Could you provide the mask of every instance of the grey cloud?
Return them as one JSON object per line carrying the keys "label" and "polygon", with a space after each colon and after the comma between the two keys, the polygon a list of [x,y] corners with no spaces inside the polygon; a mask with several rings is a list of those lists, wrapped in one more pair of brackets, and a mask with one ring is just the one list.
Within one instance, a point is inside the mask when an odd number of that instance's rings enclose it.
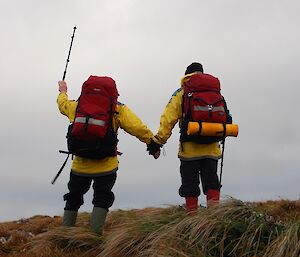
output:
{"label": "grey cloud", "polygon": [[[222,83],[222,90],[227,100],[235,121],[241,127],[238,139],[229,139],[226,144],[223,180],[223,194],[246,200],[275,199],[279,197],[299,198],[299,177],[297,161],[300,148],[298,143],[300,123],[297,117],[299,88],[298,67],[300,56],[298,49],[300,42],[299,21],[299,1],[253,1],[248,3],[235,0],[227,1],[133,1],[89,1],[51,1],[46,3],[32,0],[23,2],[2,0],[0,4],[0,23],[2,27],[0,47],[1,122],[0,147],[1,171],[1,220],[13,219],[40,213],[58,214],[62,212],[63,202],[61,197],[65,193],[70,163],[54,187],[49,183],[64,160],[57,150],[65,148],[65,136],[68,120],[59,114],[56,104],[57,82],[62,76],[73,26],[78,25],[67,76],[70,98],[74,99],[78,97],[82,83],[91,74],[112,76],[117,82],[120,93],[120,101],[125,103],[142,118],[155,133],[159,125],[159,117],[172,94],[179,86],[179,81],[186,67],[190,62],[199,61],[203,63],[205,71],[219,77]],[[177,125],[167,145],[167,155],[156,161],[146,153],[144,145],[120,130],[120,150],[125,152],[120,159],[119,177],[115,188],[116,198],[114,208],[142,207],[167,203],[180,204],[182,200],[177,194],[179,183],[179,162],[177,158],[178,130]],[[91,205],[89,193],[83,210],[89,210]]]}

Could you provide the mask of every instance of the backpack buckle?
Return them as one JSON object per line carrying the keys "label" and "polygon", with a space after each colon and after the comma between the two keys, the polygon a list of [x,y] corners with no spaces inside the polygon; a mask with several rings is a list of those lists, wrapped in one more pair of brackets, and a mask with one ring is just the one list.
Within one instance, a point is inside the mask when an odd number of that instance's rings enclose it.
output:
{"label": "backpack buckle", "polygon": [[213,109],[213,105],[208,105],[208,111],[212,111]]}

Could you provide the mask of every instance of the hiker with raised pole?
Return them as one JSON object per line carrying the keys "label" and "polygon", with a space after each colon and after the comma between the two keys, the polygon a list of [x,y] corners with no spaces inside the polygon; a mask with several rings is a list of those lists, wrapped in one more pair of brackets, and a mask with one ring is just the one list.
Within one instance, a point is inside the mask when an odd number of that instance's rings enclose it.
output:
{"label": "hiker with raised pole", "polygon": [[179,195],[185,198],[187,212],[191,213],[196,211],[198,207],[198,198],[200,195],[200,178],[201,180],[203,193],[206,195],[207,205],[209,207],[218,202],[220,198],[220,192],[221,184],[217,172],[218,160],[222,155],[219,142],[224,143],[226,136],[237,136],[237,125],[231,125],[232,119],[228,109],[224,98],[220,92],[220,83],[218,79],[211,75],[203,73],[203,68],[200,63],[194,62],[186,68],[185,75],[181,81],[181,87],[173,94],[164,111],[160,119],[160,127],[155,137],[156,149],[165,144],[170,136],[175,125],[179,120],[180,132],[180,143],[178,155],[180,162],[181,185],[179,189]]}
{"label": "hiker with raised pole", "polygon": [[[141,120],[124,104],[117,101],[118,93],[115,81],[111,77],[90,76],[83,84],[81,94],[77,101],[68,100],[67,89],[67,85],[65,81],[59,81],[59,94],[57,99],[58,107],[61,113],[69,118],[70,123],[67,135],[68,149],[70,154],[75,156],[73,160],[68,185],[69,192],[64,195],[65,204],[63,220],[63,226],[74,226],[76,221],[78,211],[83,202],[83,196],[89,189],[92,182],[94,191],[93,200],[93,207],[90,224],[92,231],[101,235],[103,232],[106,216],[114,201],[114,194],[112,190],[116,180],[118,167],[117,148],[117,129],[121,128],[141,141],[147,144],[150,149],[153,144],[153,134]],[[157,159],[159,155],[159,148],[158,150],[150,153]]]}

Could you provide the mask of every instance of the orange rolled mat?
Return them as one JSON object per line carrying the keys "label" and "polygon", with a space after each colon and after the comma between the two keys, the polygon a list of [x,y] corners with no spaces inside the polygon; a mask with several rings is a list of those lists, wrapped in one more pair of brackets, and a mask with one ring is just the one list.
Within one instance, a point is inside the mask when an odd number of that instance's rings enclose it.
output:
{"label": "orange rolled mat", "polygon": [[[223,124],[221,123],[216,123],[202,122],[201,125],[202,125],[200,133],[201,136],[209,136],[216,137],[223,136],[224,130]],[[236,124],[226,124],[226,136],[230,136],[237,137],[238,135],[238,125]],[[188,123],[188,127],[187,134],[189,135],[193,135],[199,133],[200,126],[198,122],[190,122]]]}

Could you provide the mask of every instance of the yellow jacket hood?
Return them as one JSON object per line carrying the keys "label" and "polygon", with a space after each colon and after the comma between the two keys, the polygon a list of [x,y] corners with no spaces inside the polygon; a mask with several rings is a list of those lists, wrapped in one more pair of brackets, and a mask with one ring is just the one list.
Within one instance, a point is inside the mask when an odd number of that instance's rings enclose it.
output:
{"label": "yellow jacket hood", "polygon": [[182,87],[185,82],[189,80],[190,77],[196,74],[199,74],[199,72],[196,72],[188,74],[181,78],[180,82],[181,86]]}

